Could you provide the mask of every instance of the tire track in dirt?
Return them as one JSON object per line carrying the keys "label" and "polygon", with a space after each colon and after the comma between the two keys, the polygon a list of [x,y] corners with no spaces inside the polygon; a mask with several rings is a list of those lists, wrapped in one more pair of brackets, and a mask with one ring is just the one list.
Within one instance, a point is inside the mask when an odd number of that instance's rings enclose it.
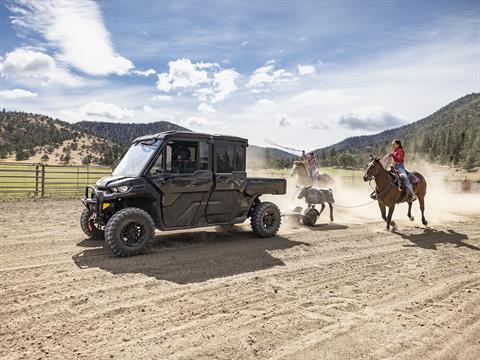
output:
{"label": "tire track in dirt", "polygon": [[[472,354],[479,354],[480,268],[478,257],[480,226],[468,221],[445,224],[427,232],[420,228],[404,226],[399,234],[381,232],[382,223],[354,225],[323,225],[313,229],[285,229],[274,239],[259,240],[241,228],[236,232],[217,233],[211,229],[159,234],[152,253],[141,257],[126,259],[113,258],[98,242],[84,241],[77,224],[80,205],[73,201],[0,203],[0,213],[22,214],[30,226],[15,224],[1,235],[0,245],[4,250],[0,257],[0,356],[7,358],[98,358],[119,357],[188,359],[193,358],[396,358],[434,357],[439,358],[468,358]],[[44,206],[59,209],[58,213],[36,217],[34,213],[45,211]]]}

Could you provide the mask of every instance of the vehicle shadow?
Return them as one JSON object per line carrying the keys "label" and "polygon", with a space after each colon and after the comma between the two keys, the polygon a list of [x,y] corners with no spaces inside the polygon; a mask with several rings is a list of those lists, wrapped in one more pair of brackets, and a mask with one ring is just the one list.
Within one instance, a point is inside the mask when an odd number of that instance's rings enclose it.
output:
{"label": "vehicle shadow", "polygon": [[[203,282],[212,279],[236,275],[285,265],[282,260],[271,255],[270,251],[287,249],[300,245],[309,246],[309,244],[277,236],[270,238],[258,238],[248,231],[233,231],[223,232],[201,231],[157,235],[152,251],[145,255],[126,258],[114,257],[101,241],[88,240],[80,242],[79,246],[86,247],[83,251],[71,258],[80,269],[93,268],[98,268],[114,274],[140,273],[161,280],[165,280],[181,284]],[[97,248],[90,248],[88,242],[96,243]]]}
{"label": "vehicle shadow", "polygon": [[415,246],[431,250],[437,250],[437,244],[452,244],[458,247],[465,247],[474,250],[480,251],[479,247],[463,242],[469,238],[466,234],[459,233],[453,230],[449,229],[446,231],[442,231],[428,228],[424,229],[422,233],[409,235],[405,234],[395,231],[394,233],[411,242],[413,244],[403,245],[406,246]]}

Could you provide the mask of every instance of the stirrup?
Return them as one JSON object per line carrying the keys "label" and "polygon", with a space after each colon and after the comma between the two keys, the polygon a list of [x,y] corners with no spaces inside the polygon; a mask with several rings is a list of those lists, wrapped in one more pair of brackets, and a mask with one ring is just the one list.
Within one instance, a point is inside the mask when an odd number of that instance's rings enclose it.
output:
{"label": "stirrup", "polygon": [[376,200],[378,199],[378,197],[375,191],[370,194],[371,199]]}
{"label": "stirrup", "polygon": [[408,198],[410,202],[413,202],[417,200],[417,198],[415,194],[411,193],[409,195],[408,193]]}

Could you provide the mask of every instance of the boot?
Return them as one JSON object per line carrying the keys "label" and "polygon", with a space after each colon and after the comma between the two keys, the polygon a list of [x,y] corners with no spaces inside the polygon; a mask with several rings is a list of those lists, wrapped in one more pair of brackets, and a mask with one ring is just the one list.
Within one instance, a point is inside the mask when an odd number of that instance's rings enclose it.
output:
{"label": "boot", "polygon": [[409,202],[415,202],[413,201],[417,200],[417,197],[416,196],[413,192],[408,194]]}

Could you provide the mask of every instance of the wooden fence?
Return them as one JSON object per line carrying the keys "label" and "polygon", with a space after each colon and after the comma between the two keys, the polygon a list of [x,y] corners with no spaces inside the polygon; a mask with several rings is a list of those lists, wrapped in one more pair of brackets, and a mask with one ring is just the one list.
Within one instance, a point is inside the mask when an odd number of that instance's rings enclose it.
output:
{"label": "wooden fence", "polygon": [[93,185],[99,178],[110,175],[112,171],[111,167],[96,166],[52,165],[41,163],[22,163],[0,162],[0,197],[16,197],[20,196],[31,197],[74,196],[79,195],[84,192],[86,185]]}

